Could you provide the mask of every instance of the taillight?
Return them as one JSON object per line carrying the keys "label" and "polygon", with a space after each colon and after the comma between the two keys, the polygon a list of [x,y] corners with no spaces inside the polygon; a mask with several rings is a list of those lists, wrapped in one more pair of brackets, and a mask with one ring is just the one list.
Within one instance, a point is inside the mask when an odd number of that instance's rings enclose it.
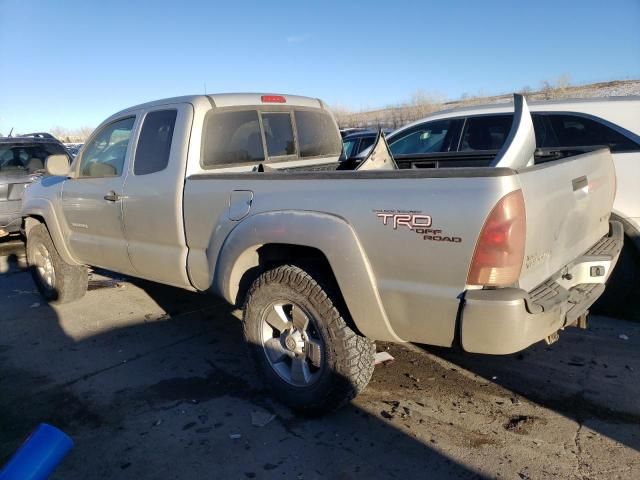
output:
{"label": "taillight", "polygon": [[286,103],[286,99],[284,96],[278,95],[262,95],[260,100],[264,103]]}
{"label": "taillight", "polygon": [[507,286],[516,282],[519,278],[524,257],[526,226],[526,218],[523,194],[520,189],[503,196],[493,209],[484,224],[477,242],[467,278],[467,285],[498,286]]}

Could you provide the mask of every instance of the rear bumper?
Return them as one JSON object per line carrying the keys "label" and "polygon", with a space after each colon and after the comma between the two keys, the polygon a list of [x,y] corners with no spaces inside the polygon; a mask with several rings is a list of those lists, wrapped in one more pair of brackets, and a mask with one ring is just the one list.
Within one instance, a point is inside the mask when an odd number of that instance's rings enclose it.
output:
{"label": "rear bumper", "polygon": [[510,354],[521,350],[552,335],[559,330],[576,324],[578,320],[602,294],[607,280],[616,263],[623,245],[624,237],[622,223],[611,221],[610,232],[584,254],[548,280],[530,292],[515,288],[507,288],[491,290],[470,290],[466,292],[461,315],[461,328],[460,337],[463,349],[469,352],[492,354]]}

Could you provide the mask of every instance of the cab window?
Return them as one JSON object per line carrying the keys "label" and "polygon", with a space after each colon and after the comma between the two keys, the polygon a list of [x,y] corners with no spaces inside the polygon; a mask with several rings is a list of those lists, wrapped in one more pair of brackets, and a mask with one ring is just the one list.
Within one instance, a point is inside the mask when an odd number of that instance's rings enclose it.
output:
{"label": "cab window", "polygon": [[295,110],[294,115],[296,126],[300,155],[301,158],[320,156],[336,156],[340,155],[341,146],[340,141],[340,136],[333,118],[327,112],[321,111]]}
{"label": "cab window", "polygon": [[289,112],[278,112],[276,113],[262,113],[262,121],[266,141],[268,157],[292,155],[296,154],[291,116]]}
{"label": "cab window", "polygon": [[227,165],[236,163],[261,162],[265,159],[258,113],[255,109],[246,111],[211,112],[206,115],[203,132],[202,161],[203,168],[211,168],[221,165]]}
{"label": "cab window", "polygon": [[134,175],[142,175],[154,173],[164,170],[168,164],[172,141],[173,133],[177,115],[177,110],[166,110],[154,111],[147,114],[144,120],[139,138],[135,155],[134,170]]}

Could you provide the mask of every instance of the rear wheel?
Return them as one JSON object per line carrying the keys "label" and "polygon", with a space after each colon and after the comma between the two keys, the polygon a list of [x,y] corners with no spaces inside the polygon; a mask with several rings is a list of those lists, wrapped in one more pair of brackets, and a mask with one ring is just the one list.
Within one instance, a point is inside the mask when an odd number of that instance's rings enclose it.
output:
{"label": "rear wheel", "polygon": [[48,230],[44,224],[38,224],[30,229],[27,236],[27,261],[36,286],[42,295],[49,303],[58,304],[67,303],[81,298],[87,292],[88,278],[87,267],[68,264],[59,255],[53,243]]}
{"label": "rear wheel", "polygon": [[299,267],[287,265],[265,272],[255,281],[247,296],[244,311],[244,331],[251,355],[262,378],[278,399],[293,408],[311,413],[317,413],[337,408],[357,395],[368,383],[372,374],[375,349],[373,342],[355,332],[348,324],[336,306],[340,303],[328,294],[326,289],[308,273]]}

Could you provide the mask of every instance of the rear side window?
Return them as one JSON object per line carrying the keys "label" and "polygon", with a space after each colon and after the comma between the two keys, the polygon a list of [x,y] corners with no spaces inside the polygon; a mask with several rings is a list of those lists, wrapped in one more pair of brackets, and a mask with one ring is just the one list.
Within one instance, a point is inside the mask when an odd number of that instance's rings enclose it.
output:
{"label": "rear side window", "polygon": [[220,165],[260,161],[264,161],[264,153],[258,112],[254,110],[249,111],[209,112],[206,117],[203,131],[202,166],[207,169]]}
{"label": "rear side window", "polygon": [[270,157],[291,155],[295,155],[295,145],[291,120],[291,115],[287,112],[277,113],[262,113],[262,120],[267,148],[267,155]]}
{"label": "rear side window", "polygon": [[620,152],[640,150],[640,146],[630,139],[606,125],[591,119],[576,115],[554,114],[549,114],[547,118],[557,138],[557,145],[547,144],[540,146],[545,147],[550,147],[557,146],[561,147],[584,146],[609,145],[612,152]]}
{"label": "rear side window", "polygon": [[536,145],[538,148],[551,147],[558,147],[558,141],[545,116],[537,114],[533,114],[532,117],[536,141]]}
{"label": "rear side window", "polygon": [[294,112],[297,131],[300,157],[331,156],[339,156],[342,148],[340,135],[334,122],[331,116],[325,112],[307,111],[299,110]]}
{"label": "rear side window", "polygon": [[497,150],[501,148],[505,141],[511,128],[513,116],[512,114],[507,114],[503,115],[492,115],[473,117],[468,118],[466,123],[461,142],[460,151],[470,151]]}
{"label": "rear side window", "polygon": [[449,144],[452,137],[450,134],[454,120],[436,120],[419,125],[403,132],[391,140],[390,146],[391,152],[395,155],[404,155],[443,152],[449,151]]}
{"label": "rear side window", "polygon": [[134,170],[134,175],[142,175],[154,173],[165,169],[168,164],[173,135],[177,114],[177,110],[163,110],[152,112],[146,115],[139,138],[135,157]]}

